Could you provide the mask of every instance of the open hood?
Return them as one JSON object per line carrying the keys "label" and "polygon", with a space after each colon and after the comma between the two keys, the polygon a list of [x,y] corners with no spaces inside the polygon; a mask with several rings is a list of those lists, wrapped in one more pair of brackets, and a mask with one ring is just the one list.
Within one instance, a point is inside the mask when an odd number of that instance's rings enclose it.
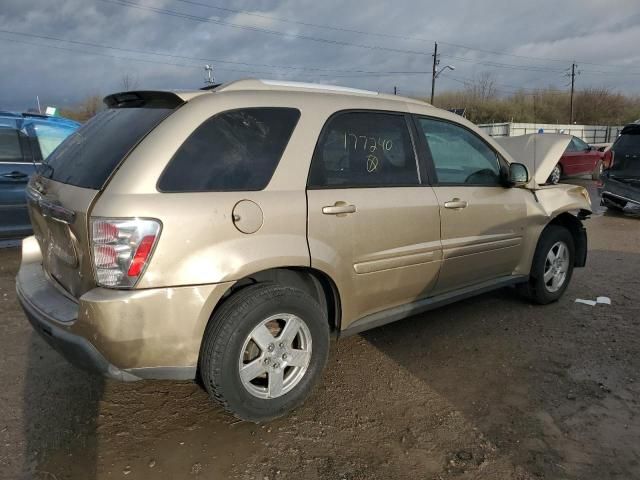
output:
{"label": "open hood", "polygon": [[511,137],[494,138],[494,140],[510,154],[514,161],[526,165],[535,184],[534,187],[546,183],[547,179],[565,151],[571,139],[571,135],[561,134],[551,134],[543,133],[541,134],[533,134]]}

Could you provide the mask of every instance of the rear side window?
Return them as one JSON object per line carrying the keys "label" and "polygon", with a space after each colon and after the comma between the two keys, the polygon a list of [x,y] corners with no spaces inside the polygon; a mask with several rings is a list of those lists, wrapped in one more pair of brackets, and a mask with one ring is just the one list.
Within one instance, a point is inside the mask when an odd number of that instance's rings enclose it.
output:
{"label": "rear side window", "polygon": [[372,187],[388,187],[417,185],[420,183],[413,145],[405,117],[401,114],[370,112],[349,112],[339,114],[329,119],[316,148],[312,162],[308,183],[309,187],[324,188]]}
{"label": "rear side window", "polygon": [[[169,108],[126,108],[111,108],[99,113],[66,139],[53,151],[40,171],[43,175],[60,182],[80,187],[100,190],[109,177],[132,148],[158,124],[174,110]],[[52,147],[54,142],[46,140],[45,144]]]}
{"label": "rear side window", "polygon": [[211,117],[198,127],[187,139],[172,158],[158,182],[158,189],[163,192],[241,191],[255,191],[264,189],[272,177],[300,116],[299,110],[288,108],[248,108],[224,112]]}

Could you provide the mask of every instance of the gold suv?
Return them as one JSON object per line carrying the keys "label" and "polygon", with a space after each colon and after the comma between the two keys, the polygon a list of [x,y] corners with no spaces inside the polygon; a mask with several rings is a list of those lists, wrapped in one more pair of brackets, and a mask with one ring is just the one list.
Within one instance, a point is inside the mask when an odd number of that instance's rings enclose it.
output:
{"label": "gold suv", "polygon": [[106,108],[60,145],[32,179],[26,192],[35,236],[25,239],[17,286],[18,297],[33,327],[72,363],[119,380],[200,378],[211,396],[239,418],[260,422],[284,414],[301,403],[319,378],[328,356],[330,336],[347,336],[496,288],[513,284],[541,305],[557,300],[567,288],[573,268],[585,265],[588,240],[581,222],[590,212],[589,194],[580,186],[542,184],[566,147],[566,136],[533,135],[496,142],[462,118],[417,100],[340,87],[261,80],[241,80],[209,90],[189,92],[136,91],[106,96]]}

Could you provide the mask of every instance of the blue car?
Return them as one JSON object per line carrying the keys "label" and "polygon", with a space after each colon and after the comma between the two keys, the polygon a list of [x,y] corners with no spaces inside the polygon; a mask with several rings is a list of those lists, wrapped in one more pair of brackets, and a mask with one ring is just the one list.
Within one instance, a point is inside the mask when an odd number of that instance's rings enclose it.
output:
{"label": "blue car", "polygon": [[66,118],[27,113],[23,114],[7,112],[0,112],[0,240],[17,239],[28,235],[32,232],[26,204],[25,189],[30,176],[58,145],[81,125]]}

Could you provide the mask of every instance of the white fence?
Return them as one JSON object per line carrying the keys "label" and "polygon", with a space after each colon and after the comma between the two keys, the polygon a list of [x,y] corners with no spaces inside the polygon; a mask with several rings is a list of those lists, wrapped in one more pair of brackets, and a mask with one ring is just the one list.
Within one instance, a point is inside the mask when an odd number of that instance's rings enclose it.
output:
{"label": "white fence", "polygon": [[516,136],[540,132],[541,130],[546,133],[561,133],[573,135],[580,138],[586,142],[592,144],[614,142],[624,126],[573,125],[551,124],[517,123],[495,123],[493,124],[482,124],[478,126],[492,137],[503,137]]}

